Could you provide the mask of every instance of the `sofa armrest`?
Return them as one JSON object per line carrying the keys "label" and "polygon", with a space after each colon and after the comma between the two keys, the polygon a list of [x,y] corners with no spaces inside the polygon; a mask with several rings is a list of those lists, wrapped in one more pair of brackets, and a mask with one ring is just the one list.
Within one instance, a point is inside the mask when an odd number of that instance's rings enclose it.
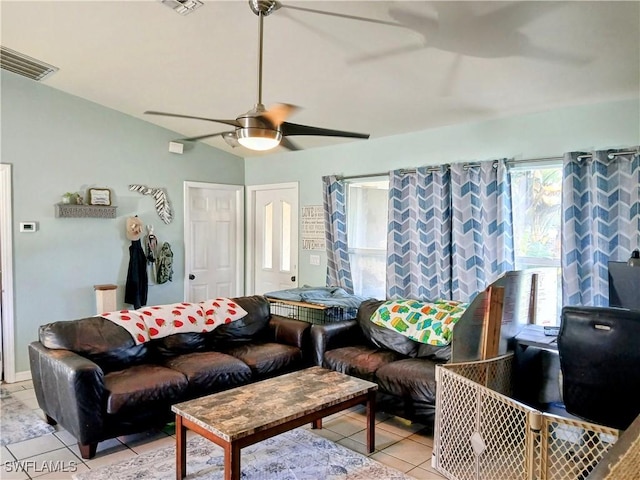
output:
{"label": "sofa armrest", "polygon": [[272,333],[272,337],[275,342],[297,347],[303,349],[308,345],[309,341],[308,337],[311,325],[309,323],[294,319],[292,319],[278,315],[271,315],[269,326]]}
{"label": "sofa armrest", "polygon": [[29,354],[31,373],[37,400],[40,407],[45,413],[76,437],[79,443],[86,444],[99,441],[103,432],[105,400],[106,396],[103,371],[98,365],[88,359],[68,350],[46,348],[39,341],[29,344]]}
{"label": "sofa armrest", "polygon": [[323,325],[312,325],[310,334],[311,338],[312,363],[317,366],[322,366],[325,352],[332,349],[344,346],[363,343],[362,332],[358,324],[357,320],[342,321]]}

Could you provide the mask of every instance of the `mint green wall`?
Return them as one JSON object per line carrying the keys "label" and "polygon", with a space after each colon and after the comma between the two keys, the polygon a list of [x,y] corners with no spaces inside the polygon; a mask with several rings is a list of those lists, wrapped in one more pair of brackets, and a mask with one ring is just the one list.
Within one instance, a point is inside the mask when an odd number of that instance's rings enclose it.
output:
{"label": "mint green wall", "polygon": [[[95,315],[94,284],[111,283],[119,284],[118,302],[122,304],[129,254],[124,231],[125,217],[136,214],[153,225],[160,241],[169,241],[174,251],[174,281],[166,285],[149,287],[149,304],[174,302],[183,299],[183,180],[231,184],[253,185],[299,181],[301,205],[322,204],[321,176],[331,174],[350,175],[382,172],[403,167],[507,157],[521,159],[561,155],[564,151],[636,145],[640,143],[640,103],[634,100],[559,109],[554,111],[461,125],[298,152],[290,152],[243,159],[200,143],[180,156],[168,152],[168,142],[178,134],[4,71],[0,73],[1,113],[1,163],[13,164],[14,317],[16,341],[16,372],[28,372],[27,344],[36,339],[38,326],[47,322]],[[110,187],[119,217],[115,219],[57,219],[53,209],[63,192],[95,187]],[[173,223],[165,226],[156,215],[152,198],[128,191],[130,182],[166,188],[175,213]],[[309,251],[300,251],[299,284],[324,285],[327,262],[323,251],[321,266],[309,265]],[[32,234],[19,233],[19,222],[38,221],[39,231]]]}
{"label": "mint green wall", "polygon": [[[149,304],[177,302],[183,300],[184,256],[183,233],[183,180],[230,184],[244,184],[244,159],[200,143],[182,155],[168,153],[168,142],[176,138],[177,134],[137,119],[12,74],[1,71],[1,161],[12,165],[14,273],[16,372],[29,371],[27,344],[37,338],[37,326],[52,321],[65,320],[94,315],[96,307],[93,285],[111,283],[119,285],[118,305],[122,305],[129,257],[129,243],[124,234],[126,217],[138,214],[146,224],[153,224],[159,240],[170,242],[174,253],[174,275],[172,283],[149,287]],[[56,219],[54,207],[63,192],[84,190],[89,187],[107,187],[112,190],[113,204],[118,206],[116,219]],[[152,197],[129,191],[127,186],[132,183],[165,188],[174,209],[174,221],[166,226],[156,214]],[[40,225],[37,233],[19,233],[19,222],[36,221]]]}
{"label": "mint green wall", "polygon": [[[501,158],[528,159],[549,156],[561,156],[565,151],[600,149],[640,145],[640,103],[637,98],[633,100],[564,108],[551,111],[440,128],[414,133],[347,143],[308,151],[288,152],[261,157],[245,159],[245,185],[255,185],[299,181],[300,206],[322,204],[321,176],[326,175],[351,175],[384,172],[393,169],[426,165]],[[299,284],[325,285],[326,257],[324,252],[299,251]],[[321,266],[309,265],[309,253],[321,253]],[[353,129],[357,131],[357,125],[351,125]]]}

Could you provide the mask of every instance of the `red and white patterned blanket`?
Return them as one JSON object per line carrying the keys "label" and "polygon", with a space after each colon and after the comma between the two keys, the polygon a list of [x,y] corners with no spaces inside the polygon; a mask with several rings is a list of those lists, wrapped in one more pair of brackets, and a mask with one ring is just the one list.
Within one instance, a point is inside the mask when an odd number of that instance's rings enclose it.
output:
{"label": "red and white patterned blanket", "polygon": [[173,304],[145,307],[135,310],[123,310],[103,313],[97,316],[105,318],[125,328],[132,336],[137,345],[156,338],[161,338],[177,333],[200,332],[210,332],[218,326],[240,319],[247,315],[246,311],[233,301],[227,298],[217,298],[197,303],[189,303],[185,302]]}

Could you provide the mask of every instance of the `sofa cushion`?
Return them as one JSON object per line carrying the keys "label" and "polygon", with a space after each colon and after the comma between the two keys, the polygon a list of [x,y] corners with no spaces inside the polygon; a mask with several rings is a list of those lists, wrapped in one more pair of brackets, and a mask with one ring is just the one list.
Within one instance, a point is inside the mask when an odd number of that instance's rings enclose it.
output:
{"label": "sofa cushion", "polygon": [[386,364],[380,367],[376,372],[377,382],[381,390],[399,397],[410,398],[415,401],[431,403],[435,404],[436,398],[436,385],[435,374],[436,362],[425,359],[418,359],[410,358]]}
{"label": "sofa cushion", "polygon": [[201,394],[207,394],[246,383],[251,380],[251,369],[245,364],[233,356],[218,352],[196,352],[194,353],[180,355],[165,361],[164,365],[185,375],[189,384],[189,391]]}
{"label": "sofa cushion", "polygon": [[209,342],[208,339],[212,332],[190,333],[180,333],[161,338],[151,340],[149,343],[149,348],[156,352],[161,358],[172,357],[183,354],[207,350]]}
{"label": "sofa cushion", "polygon": [[299,348],[287,345],[275,343],[268,343],[260,344],[253,343],[247,344],[239,345],[225,351],[227,353],[236,357],[249,366],[254,375],[258,377],[264,377],[300,366],[302,362],[302,353]]}
{"label": "sofa cushion", "polygon": [[377,370],[387,364],[398,360],[404,358],[397,353],[387,350],[382,350],[365,346],[350,346],[327,351],[324,357],[323,366],[336,371],[368,380],[374,381]]}
{"label": "sofa cushion", "polygon": [[264,296],[254,296],[243,297],[231,299],[246,311],[247,315],[230,323],[219,326],[211,332],[211,337],[208,337],[213,341],[210,345],[213,349],[220,350],[231,344],[244,343],[260,340],[266,340],[270,333],[269,327],[270,313],[269,302]]}
{"label": "sofa cushion", "polygon": [[104,378],[105,387],[108,392],[107,401],[107,414],[123,414],[140,409],[154,408],[163,404],[169,405],[177,402],[187,389],[188,383],[186,376],[179,371],[157,365],[146,364],[131,367],[124,370],[108,373]]}
{"label": "sofa cushion", "polygon": [[375,324],[371,321],[371,317],[384,302],[380,300],[367,300],[360,305],[358,312],[357,319],[365,337],[374,345],[379,348],[391,350],[405,356],[412,357],[417,356],[420,343],[416,342],[409,338],[393,330]]}
{"label": "sofa cushion", "polygon": [[146,344],[136,345],[129,332],[120,326],[101,317],[89,317],[77,320],[53,322],[39,327],[39,339],[44,346],[51,349],[63,349],[72,351],[91,360],[100,366],[104,372],[121,370],[130,366],[144,363],[149,361],[150,353]]}
{"label": "sofa cushion", "polygon": [[444,363],[448,362],[451,358],[451,354],[452,350],[451,345],[443,346],[439,346],[424,344],[420,344],[418,348],[417,358],[427,358],[434,361],[438,363]]}

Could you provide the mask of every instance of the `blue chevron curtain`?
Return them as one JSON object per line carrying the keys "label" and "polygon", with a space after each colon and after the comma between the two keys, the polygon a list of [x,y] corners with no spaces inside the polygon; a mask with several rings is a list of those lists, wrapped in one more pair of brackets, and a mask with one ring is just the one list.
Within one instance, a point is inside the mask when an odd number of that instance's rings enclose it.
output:
{"label": "blue chevron curtain", "polygon": [[451,298],[451,278],[450,257],[451,253],[450,182],[450,175],[446,166],[438,170],[432,168],[422,167],[413,172],[405,172],[401,170],[391,171],[389,178],[389,216],[387,250],[387,298],[406,298],[428,300],[439,298]]}
{"label": "blue chevron curtain", "polygon": [[511,181],[505,160],[471,165],[455,164],[438,171],[425,167],[417,169],[415,173],[406,173],[401,170],[390,173],[387,279],[387,298],[409,298],[427,300],[442,298],[468,301],[502,274],[514,268],[513,228],[511,204]]}
{"label": "blue chevron curtain", "polygon": [[339,180],[334,176],[326,176],[322,178],[323,184],[323,199],[325,218],[327,265],[327,274],[326,285],[342,287],[348,293],[354,294],[348,250],[346,212],[346,199],[344,182]]}
{"label": "blue chevron curtain", "polygon": [[608,306],[608,260],[621,261],[628,259],[632,250],[640,246],[640,203],[639,199],[640,179],[640,154],[612,155],[616,151],[608,150],[586,154],[582,152],[571,152],[564,155],[563,166],[563,186],[562,213],[563,217],[562,250],[563,305]]}
{"label": "blue chevron curtain", "polygon": [[504,273],[514,268],[515,262],[514,253],[511,190],[511,178],[505,159],[495,161],[487,161],[469,166],[462,164],[451,164],[452,216],[452,297],[457,300],[468,301]]}

